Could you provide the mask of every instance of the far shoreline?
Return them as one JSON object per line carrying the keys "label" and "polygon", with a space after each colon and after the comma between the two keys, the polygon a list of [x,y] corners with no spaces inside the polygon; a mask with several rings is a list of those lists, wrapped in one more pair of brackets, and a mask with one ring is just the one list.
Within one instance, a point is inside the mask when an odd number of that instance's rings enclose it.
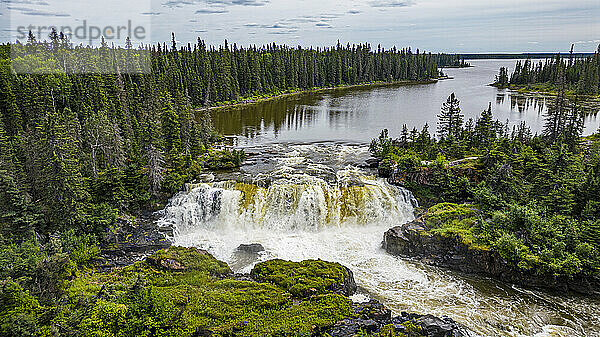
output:
{"label": "far shoreline", "polygon": [[424,85],[437,83],[439,80],[452,79],[444,77],[440,77],[440,78],[416,81],[408,80],[388,82],[370,82],[358,84],[334,86],[332,87],[316,88],[265,95],[265,97],[251,98],[228,104],[220,104],[215,106],[198,108],[194,109],[197,111],[208,111],[221,110],[240,107],[244,106],[248,106],[260,103],[304,94],[324,92],[340,90],[364,88],[370,88],[394,86]]}

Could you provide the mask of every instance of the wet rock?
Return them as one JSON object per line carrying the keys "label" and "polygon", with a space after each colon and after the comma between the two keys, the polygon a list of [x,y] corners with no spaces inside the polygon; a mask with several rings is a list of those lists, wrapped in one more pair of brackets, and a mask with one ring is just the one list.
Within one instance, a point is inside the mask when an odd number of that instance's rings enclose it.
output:
{"label": "wet rock", "polygon": [[343,292],[342,292],[345,296],[349,296],[353,295],[356,291],[357,290],[357,286],[355,280],[353,276],[353,272],[348,268],[344,266],[343,267],[345,271],[343,277]]}
{"label": "wet rock", "polygon": [[377,168],[379,164],[379,159],[375,158],[370,158],[365,161],[366,167],[373,168]]}
{"label": "wet rock", "polygon": [[355,319],[351,318],[348,318],[336,323],[332,329],[328,331],[328,335],[332,337],[353,336],[359,336],[359,334],[364,332],[371,333],[378,332],[380,329],[380,323],[374,320]]}
{"label": "wet rock", "polygon": [[330,329],[326,332],[332,337],[359,336],[364,332],[373,333],[379,333],[383,328],[388,329],[390,325],[393,326],[393,331],[397,333],[406,332],[411,328],[416,326],[419,327],[421,335],[429,337],[468,337],[469,335],[467,331],[451,319],[446,317],[440,318],[430,315],[423,315],[404,313],[396,317],[391,317],[391,311],[378,301],[373,299],[368,302],[352,304],[352,314],[344,319],[338,322]]}
{"label": "wet rock", "polygon": [[236,251],[241,252],[256,254],[257,254],[266,250],[265,249],[262,245],[257,243],[252,243],[254,244],[242,244],[237,247]]}
{"label": "wet rock", "polygon": [[210,173],[205,173],[207,174],[202,174],[198,175],[197,181],[205,183],[209,183],[214,181],[215,179],[215,178],[214,174]]}
{"label": "wet rock", "polygon": [[383,247],[389,254],[418,259],[425,263],[466,273],[489,276],[504,282],[516,284],[527,287],[546,288],[564,291],[571,291],[591,295],[600,295],[600,278],[596,276],[581,275],[571,278],[552,275],[537,274],[535,270],[522,270],[513,266],[492,249],[474,248],[453,237],[444,237],[438,234],[429,232],[422,220],[418,219],[412,222],[392,228],[384,234]]}
{"label": "wet rock", "polygon": [[455,322],[448,318],[443,319],[430,315],[426,315],[418,318],[413,321],[422,328],[424,333],[428,336],[435,337],[455,337],[464,336],[458,327]]}
{"label": "wet rock", "polygon": [[237,273],[233,274],[231,278],[237,281],[256,282],[249,274],[248,274]]}
{"label": "wet rock", "polygon": [[171,243],[167,237],[169,230],[168,228],[161,228],[156,225],[151,215],[139,217],[135,219],[123,218],[118,218],[116,224],[116,229],[107,236],[101,243],[101,248],[100,258],[95,262],[100,270],[108,270],[113,268],[126,266],[141,260],[159,250],[170,247]]}
{"label": "wet rock", "polygon": [[160,265],[165,268],[170,270],[181,271],[179,270],[183,270],[187,269],[178,261],[173,259],[163,259],[165,260],[160,260]]}
{"label": "wet rock", "polygon": [[391,310],[387,309],[383,304],[376,300],[372,299],[368,302],[358,303],[353,304],[353,313],[358,317],[364,319],[371,319],[382,322],[388,322],[392,318],[391,314]]}
{"label": "wet rock", "polygon": [[244,268],[252,265],[259,261],[260,254],[265,251],[264,247],[260,244],[255,243],[253,244],[240,244],[234,252],[233,257],[231,263],[231,267],[235,270],[240,270]]}

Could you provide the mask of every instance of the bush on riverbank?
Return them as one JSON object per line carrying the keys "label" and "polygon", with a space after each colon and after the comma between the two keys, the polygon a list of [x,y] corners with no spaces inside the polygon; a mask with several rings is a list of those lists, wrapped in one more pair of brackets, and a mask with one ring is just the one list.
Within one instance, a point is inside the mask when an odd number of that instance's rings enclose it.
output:
{"label": "bush on riverbank", "polygon": [[371,144],[371,152],[379,159],[391,182],[401,184],[412,190],[421,204],[431,208],[424,215],[425,220],[439,234],[458,237],[463,243],[496,251],[516,268],[534,270],[540,274],[573,277],[577,275],[600,274],[600,224],[600,147],[599,134],[581,139],[583,118],[580,111],[562,101],[556,101],[563,117],[558,116],[556,110],[551,109],[546,118],[548,122],[543,134],[534,136],[524,123],[511,129],[492,119],[490,108],[482,113],[477,120],[464,122],[457,104],[443,113],[438,129],[442,136],[438,139],[430,137],[427,125],[421,132],[404,130],[396,140],[384,133]]}
{"label": "bush on riverbank", "polygon": [[246,158],[246,153],[242,150],[238,150],[234,149],[232,150],[220,150],[210,151],[208,154],[208,158],[205,162],[205,167],[212,170],[224,170],[233,169],[239,167]]}

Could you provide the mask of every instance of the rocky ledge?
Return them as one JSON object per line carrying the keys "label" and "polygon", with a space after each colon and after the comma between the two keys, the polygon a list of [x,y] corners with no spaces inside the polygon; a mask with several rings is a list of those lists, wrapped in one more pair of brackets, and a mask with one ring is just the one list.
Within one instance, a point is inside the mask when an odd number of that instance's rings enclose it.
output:
{"label": "rocky ledge", "polygon": [[352,314],[348,317],[336,323],[333,328],[327,331],[327,334],[332,337],[363,336],[365,334],[376,334],[380,336],[419,336],[442,337],[466,337],[470,335],[453,320],[447,317],[440,318],[430,315],[424,315],[402,312],[400,316],[392,317],[391,311],[378,301],[372,298],[369,302],[361,303],[352,303]]}
{"label": "rocky ledge", "polygon": [[101,252],[99,257],[96,262],[96,266],[101,270],[108,270],[114,268],[127,266],[142,260],[156,251],[170,247],[171,243],[167,236],[172,235],[172,228],[162,228],[157,226],[153,215],[149,213],[135,218],[118,218],[115,225],[115,229],[104,238],[101,243]]}
{"label": "rocky ledge", "polygon": [[451,269],[466,273],[483,275],[492,277],[501,281],[528,287],[553,289],[563,291],[570,291],[590,295],[600,295],[600,278],[596,276],[569,277],[543,274],[538,274],[533,271],[520,269],[513,266],[492,249],[478,249],[463,243],[455,237],[448,237],[435,233],[430,232],[422,220],[418,219],[412,222],[392,228],[384,234],[383,247],[387,252],[393,255],[418,259],[423,262],[432,265]]}
{"label": "rocky ledge", "polygon": [[[353,303],[350,298],[357,288],[351,271],[340,264],[317,260],[293,262],[276,259],[258,263],[249,274],[235,274],[226,263],[218,260],[205,250],[172,246],[158,251],[131,265],[112,269],[108,272],[100,270],[82,273],[69,283],[70,309],[66,311],[74,315],[65,320],[73,323],[70,329],[82,335],[224,336],[329,336],[418,337],[458,337],[467,336],[453,320],[447,318],[404,313],[393,318],[391,311],[375,300],[364,303]],[[259,251],[261,247],[254,245],[241,247],[254,252]]]}

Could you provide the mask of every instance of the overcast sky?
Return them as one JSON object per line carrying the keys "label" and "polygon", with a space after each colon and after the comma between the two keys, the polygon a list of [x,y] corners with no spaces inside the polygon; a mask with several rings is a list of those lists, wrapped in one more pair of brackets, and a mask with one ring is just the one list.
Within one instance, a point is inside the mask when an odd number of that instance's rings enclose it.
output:
{"label": "overcast sky", "polygon": [[504,0],[500,1],[482,0],[300,0],[155,0],[148,1],[130,0],[87,1],[32,0],[1,0],[0,17],[3,24],[0,38],[4,41],[15,40],[18,26],[68,25],[74,27],[84,21],[101,27],[124,24],[129,20],[151,32],[142,42],[170,41],[170,32],[175,32],[178,42],[194,41],[199,36],[210,44],[221,44],[224,39],[244,45],[274,42],[292,45],[333,45],[339,40],[343,43],[369,42],[373,45],[405,47],[409,46],[435,52],[542,52],[567,51],[572,43],[576,44],[575,51],[594,51],[600,43],[600,0]]}

